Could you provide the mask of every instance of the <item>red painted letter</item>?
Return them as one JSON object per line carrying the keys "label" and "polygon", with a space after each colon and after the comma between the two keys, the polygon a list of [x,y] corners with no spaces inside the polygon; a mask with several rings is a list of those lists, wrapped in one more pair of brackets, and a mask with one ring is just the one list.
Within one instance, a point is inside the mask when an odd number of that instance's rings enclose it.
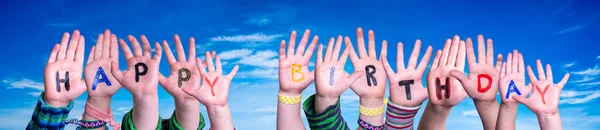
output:
{"label": "red painted letter", "polygon": [[547,91],[549,87],[549,85],[547,85],[545,89],[542,91],[541,90],[539,87],[539,86],[536,85],[536,88],[539,93],[540,93],[543,104],[546,104],[545,99],[545,94]]}
{"label": "red painted letter", "polygon": [[[481,93],[487,92],[491,87],[492,81],[492,77],[490,75],[486,74],[479,74],[478,77],[478,91]],[[481,78],[486,78],[488,81],[488,83],[486,87],[484,88],[480,87],[482,86],[481,83]]]}
{"label": "red painted letter", "polygon": [[213,96],[215,96],[214,89],[213,90],[215,83],[216,85],[217,80],[218,82],[219,77],[216,77],[215,80],[214,79],[211,83],[207,77],[205,77],[205,79],[208,84],[211,88],[211,92]]}

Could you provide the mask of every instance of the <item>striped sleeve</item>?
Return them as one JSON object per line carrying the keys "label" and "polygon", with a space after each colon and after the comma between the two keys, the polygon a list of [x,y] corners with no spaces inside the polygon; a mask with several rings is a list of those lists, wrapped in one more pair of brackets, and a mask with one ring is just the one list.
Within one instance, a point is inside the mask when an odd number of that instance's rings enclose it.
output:
{"label": "striped sleeve", "polygon": [[385,122],[385,128],[387,129],[402,130],[412,130],[414,126],[413,124],[414,122],[414,118],[416,114],[421,107],[421,105],[413,107],[407,107],[396,104],[391,101],[389,101],[387,107],[386,117]]}
{"label": "striped sleeve", "polygon": [[68,115],[74,104],[72,101],[65,107],[57,107],[49,106],[51,105],[45,103],[44,98],[44,92],[42,92],[39,97],[30,122],[28,124],[26,128],[27,130],[48,129],[64,129],[65,125],[65,121],[67,120]]}
{"label": "striped sleeve", "polygon": [[316,113],[315,108],[314,99],[315,101],[315,95],[312,95],[305,101],[303,105],[304,111],[309,123],[309,127],[313,130],[350,130],[350,129],[347,125],[346,121],[342,118],[340,107],[340,102],[338,98],[338,100],[335,104],[330,106],[322,113]]}

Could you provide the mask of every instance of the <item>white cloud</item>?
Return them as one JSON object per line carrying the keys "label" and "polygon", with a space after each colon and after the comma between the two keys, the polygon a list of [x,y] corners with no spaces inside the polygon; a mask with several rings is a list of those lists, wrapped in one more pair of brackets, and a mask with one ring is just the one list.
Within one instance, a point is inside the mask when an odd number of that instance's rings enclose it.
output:
{"label": "white cloud", "polygon": [[467,110],[462,112],[462,115],[465,116],[471,116],[478,117],[479,116],[477,110],[475,109],[470,109],[472,110]]}
{"label": "white cloud", "polygon": [[246,57],[240,58],[242,59],[237,62],[240,64],[242,64],[256,67],[267,68],[273,68],[278,67],[279,64],[278,59],[274,58],[278,55],[276,52],[269,50],[265,50],[263,51],[258,51],[254,54]]}
{"label": "white cloud", "polygon": [[576,71],[571,73],[578,75],[584,75],[591,76],[600,75],[600,68],[599,70],[598,65],[597,65],[593,68],[589,68],[585,70],[581,71]]}
{"label": "white cloud", "polygon": [[600,59],[600,55],[596,57],[596,59]]}
{"label": "white cloud", "polygon": [[315,63],[312,61],[310,61],[308,65],[310,67],[315,66]]}
{"label": "white cloud", "polygon": [[211,38],[210,37],[210,41],[215,42],[243,42],[258,43],[256,42],[264,43],[271,42],[275,40],[275,39],[283,36],[285,35],[277,34],[267,35],[260,33],[257,33],[253,34],[245,35],[225,36],[219,36]]}
{"label": "white cloud", "polygon": [[575,97],[579,96],[586,95],[597,92],[600,92],[600,91],[579,91],[569,90],[565,90],[561,92],[560,95],[561,98],[568,98]]}
{"label": "white cloud", "polygon": [[28,94],[36,97],[39,96],[40,96],[41,92],[29,92]]}
{"label": "white cloud", "polygon": [[253,53],[253,50],[247,49],[236,49],[238,50],[233,50],[222,52],[218,54],[222,60],[226,60],[240,58],[247,56],[248,56]]}
{"label": "white cloud", "polygon": [[253,113],[276,113],[277,111],[277,107],[273,106],[265,106],[257,108],[256,108],[250,111]]}
{"label": "white cloud", "polygon": [[594,82],[581,83],[577,85],[581,86],[595,86],[600,85],[600,81],[596,81]]}
{"label": "white cloud", "polygon": [[586,103],[595,99],[600,98],[600,90],[598,91],[567,91],[561,92],[561,97],[566,98],[561,100],[560,99],[560,104],[577,104]]}
{"label": "white cloud", "polygon": [[272,22],[271,21],[268,16],[269,15],[263,15],[253,18],[247,20],[246,23],[255,25],[259,26],[263,26],[268,24]]}
{"label": "white cloud", "polygon": [[359,96],[356,95],[356,94],[353,94],[349,95],[344,95],[340,96],[340,100],[341,104],[346,104],[359,101]]}
{"label": "white cloud", "polygon": [[589,24],[581,24],[579,25],[574,26],[561,30],[562,31],[558,31],[552,34],[553,35],[561,34],[577,30],[587,26]]}
{"label": "white cloud", "polygon": [[239,72],[238,74],[240,78],[263,78],[274,79],[278,79],[278,70],[277,68],[267,69],[258,69],[258,68],[251,71],[249,71]]}
{"label": "white cloud", "polygon": [[[195,46],[196,48],[196,52],[199,54],[204,55],[206,51],[207,51],[210,49],[208,48],[212,46],[216,43],[209,42],[208,43],[200,44],[196,44]],[[174,48],[173,51],[175,50]]]}
{"label": "white cloud", "polygon": [[10,85],[9,89],[13,88],[17,88],[21,89],[26,88],[30,88],[35,89],[41,91],[45,88],[44,87],[43,83],[34,81],[32,80],[27,79],[23,79],[19,81],[17,81],[10,79],[6,79],[1,81],[4,83]]}
{"label": "white cloud", "polygon": [[573,66],[577,63],[575,62],[570,62],[572,63],[567,63],[563,65],[563,68],[568,68]]}
{"label": "white cloud", "polygon": [[574,81],[570,81],[568,82],[572,82],[579,83],[586,82],[594,80],[598,78],[597,76],[584,76],[582,79]]}

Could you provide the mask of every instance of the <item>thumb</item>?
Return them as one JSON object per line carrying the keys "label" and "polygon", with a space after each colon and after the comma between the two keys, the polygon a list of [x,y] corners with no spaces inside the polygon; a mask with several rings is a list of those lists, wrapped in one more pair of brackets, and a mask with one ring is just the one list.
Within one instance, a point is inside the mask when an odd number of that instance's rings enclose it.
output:
{"label": "thumb", "polygon": [[348,82],[348,83],[352,84],[361,76],[365,74],[364,71],[360,70],[361,71],[356,71],[351,75],[347,78]]}
{"label": "thumb", "polygon": [[192,96],[198,100],[199,98],[200,100],[199,95],[200,95],[198,90],[200,89],[195,89],[195,87],[182,87],[181,90],[185,93]]}
{"label": "thumb", "polygon": [[159,71],[159,83],[164,89],[167,84],[167,80],[165,76],[161,73]]}
{"label": "thumb", "polygon": [[528,107],[529,107],[529,102],[525,96],[513,96],[512,98],[516,101]]}
{"label": "thumb", "polygon": [[115,62],[111,62],[111,72],[112,74],[118,82],[122,82],[121,81],[123,74],[119,69],[119,67]]}
{"label": "thumb", "polygon": [[452,70],[450,73],[451,76],[457,78],[459,81],[463,86],[463,87],[467,85],[464,85],[467,83],[469,79],[466,77],[464,73],[456,70]]}

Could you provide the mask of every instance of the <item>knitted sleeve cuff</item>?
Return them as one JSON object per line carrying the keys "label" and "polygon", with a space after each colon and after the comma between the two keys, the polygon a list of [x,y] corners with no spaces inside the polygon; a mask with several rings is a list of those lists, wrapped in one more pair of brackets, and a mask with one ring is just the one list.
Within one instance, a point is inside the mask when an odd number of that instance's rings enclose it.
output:
{"label": "knitted sleeve cuff", "polygon": [[340,107],[340,102],[339,98],[338,101],[334,104],[328,107],[324,112],[317,114],[314,107],[315,107],[315,95],[312,95],[304,102],[303,107],[304,111],[309,123],[309,127],[313,130],[323,130],[338,129],[349,130],[349,128],[346,123],[342,117]]}
{"label": "knitted sleeve cuff", "polygon": [[[165,126],[170,130],[183,130],[183,129],[178,122],[176,116],[177,118],[176,113],[176,111],[174,111],[170,119],[169,120],[168,126]],[[203,129],[205,126],[205,122],[203,117],[201,113],[200,114],[200,120],[199,124],[198,129],[199,130]]]}
{"label": "knitted sleeve cuff", "polygon": [[[136,130],[136,129],[133,122],[132,117],[133,109],[130,110],[130,111],[123,116],[122,124],[121,129],[124,130]],[[161,124],[162,118],[159,116],[156,130],[161,130],[162,128],[162,122]]]}
{"label": "knitted sleeve cuff", "polygon": [[63,107],[55,107],[48,104],[46,104],[44,97],[44,92],[42,92],[39,97],[30,122],[29,123],[26,129],[64,129],[65,125],[65,121],[67,120],[69,112],[73,107],[74,104],[71,100],[67,106]]}
{"label": "knitted sleeve cuff", "polygon": [[413,107],[409,107],[401,106],[392,102],[393,101],[389,101],[388,103],[386,115],[385,128],[388,129],[408,130],[412,130],[413,129],[413,125],[414,117],[418,111],[421,107],[421,105]]}

